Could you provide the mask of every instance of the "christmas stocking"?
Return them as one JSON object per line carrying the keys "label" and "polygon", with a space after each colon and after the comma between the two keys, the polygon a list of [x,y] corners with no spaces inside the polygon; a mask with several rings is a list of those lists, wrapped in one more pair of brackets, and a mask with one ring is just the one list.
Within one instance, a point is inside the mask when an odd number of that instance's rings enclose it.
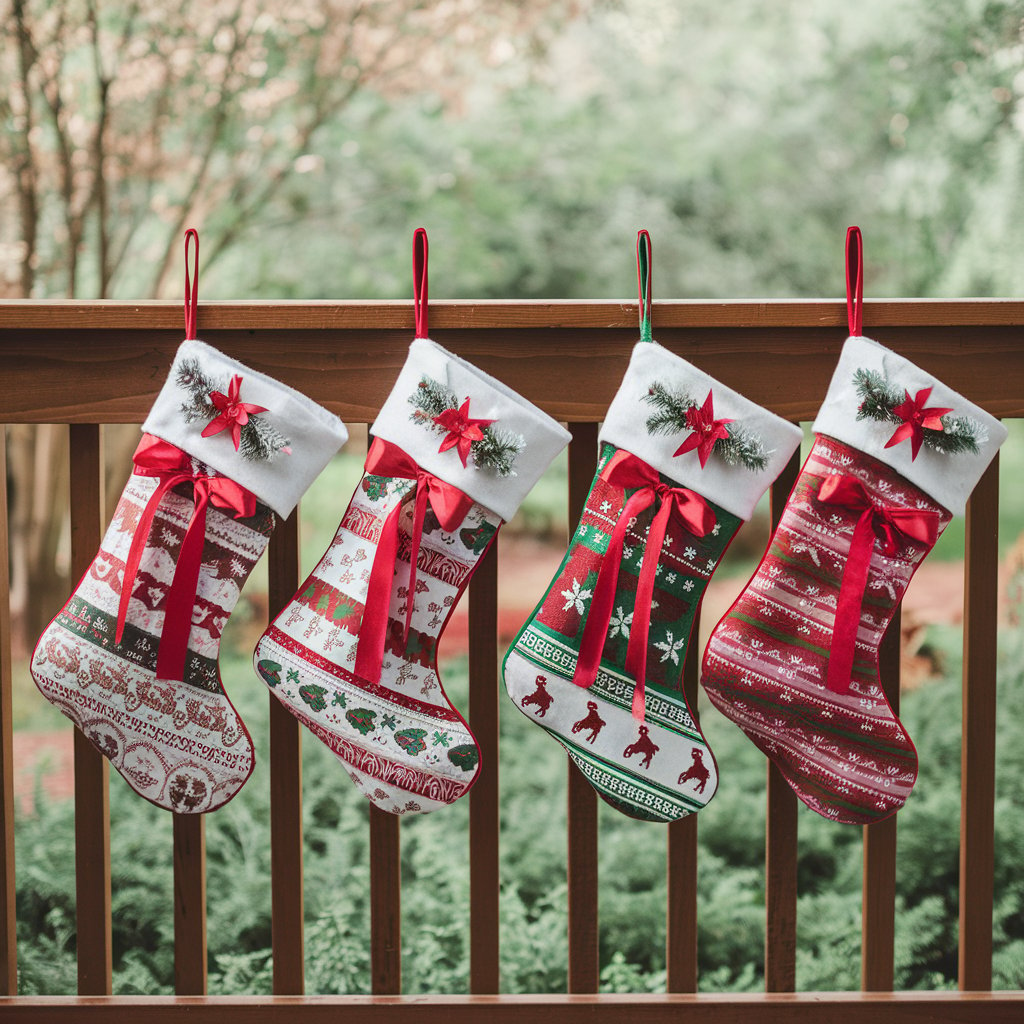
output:
{"label": "christmas stocking", "polygon": [[858,312],[814,428],[815,440],[761,563],[740,597],[714,630],[704,656],[701,680],[712,702],[775,762],[800,799],[812,809],[835,821],[866,824],[883,818],[901,808],[917,779],[917,753],[891,708],[879,683],[877,648],[914,572],[954,514],[963,512],[967,497],[1007,435],[999,422],[904,358],[860,335]]}
{"label": "christmas stocking", "polygon": [[731,538],[799,444],[800,429],[763,410],[658,344],[643,340],[635,346],[627,372],[601,430],[597,472],[569,549],[549,589],[507,654],[503,666],[505,687],[517,708],[556,738],[606,802],[634,818],[672,821],[705,806],[717,789],[717,766],[683,696],[681,677],[693,620],[708,581]]}
{"label": "christmas stocking", "polygon": [[285,517],[347,436],[339,419],[297,392],[193,339],[181,344],[168,378],[143,426],[143,438],[134,456],[135,469],[123,492],[98,553],[65,606],[40,636],[30,670],[42,694],[72,720],[136,791],[159,806],[184,814],[215,810],[234,796],[252,772],[255,757],[250,736],[223,689],[217,662],[221,633],[248,575],[266,545],[277,516]]}
{"label": "christmas stocking", "polygon": [[291,602],[260,639],[253,658],[258,672],[279,700],[335,753],[358,788],[374,805],[396,814],[431,811],[462,797],[478,775],[480,756],[474,737],[445,694],[437,672],[437,643],[479,560],[545,468],[568,441],[568,434],[552,419],[505,386],[423,336],[412,342],[405,366],[371,430],[372,440],[363,476],[327,552]]}

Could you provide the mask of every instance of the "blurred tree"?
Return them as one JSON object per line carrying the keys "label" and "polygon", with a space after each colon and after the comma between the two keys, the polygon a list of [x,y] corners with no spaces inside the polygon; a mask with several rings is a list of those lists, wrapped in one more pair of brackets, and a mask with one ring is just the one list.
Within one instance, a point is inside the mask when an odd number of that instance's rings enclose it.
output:
{"label": "blurred tree", "polygon": [[106,297],[129,288],[132,295],[162,295],[175,283],[181,234],[187,220],[203,226],[204,263],[209,264],[263,208],[287,179],[317,165],[321,158],[309,150],[315,135],[325,123],[339,124],[346,107],[365,89],[393,98],[421,89],[426,79],[447,103],[456,103],[474,70],[501,46],[519,45],[520,59],[535,52],[580,3],[509,3],[498,0],[451,0],[431,5],[412,0],[186,0],[172,6],[157,0],[114,3],[102,0],[9,0],[0,59],[0,149],[7,169],[0,178],[0,211],[19,227],[0,254],[8,290],[20,295]]}
{"label": "blurred tree", "polygon": [[1024,5],[1018,0],[865,1],[852,9],[827,2],[736,0],[727,10],[712,0],[634,0],[596,5],[567,25],[545,56],[509,87],[509,69],[478,75],[455,115],[427,79],[421,93],[400,99],[364,93],[344,129],[328,124],[320,137],[322,165],[280,189],[262,224],[260,254],[235,250],[218,270],[235,291],[293,296],[407,296],[407,234],[420,222],[431,230],[434,293],[440,296],[528,298],[630,296],[634,231],[649,226],[656,246],[656,297],[812,297],[842,293],[842,243],[847,223],[860,223],[865,230],[869,296],[1012,295],[1024,293],[1018,255],[1024,250]]}
{"label": "blurred tree", "polygon": [[[0,7],[0,149],[0,297],[155,297],[180,292],[181,237],[187,223],[201,227],[204,268],[239,242],[289,180],[323,164],[313,140],[327,123],[344,137],[346,109],[367,89],[391,100],[418,91],[426,80],[446,105],[457,105],[473,74],[510,46],[522,61],[540,56],[550,36],[584,5],[578,0],[509,3],[502,0],[449,0],[431,5],[412,0],[188,0],[169,5],[161,0],[63,0],[9,0]],[[18,427],[11,432],[13,615],[20,650],[53,614],[67,585],[58,553],[64,535],[66,433],[61,427]],[[133,439],[111,451],[118,481],[124,477]]]}

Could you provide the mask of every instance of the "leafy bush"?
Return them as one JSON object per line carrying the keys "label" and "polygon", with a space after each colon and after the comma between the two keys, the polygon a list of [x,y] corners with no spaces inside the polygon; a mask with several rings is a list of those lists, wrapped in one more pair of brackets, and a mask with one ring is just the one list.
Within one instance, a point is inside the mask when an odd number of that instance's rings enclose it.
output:
{"label": "leafy bush", "polygon": [[[943,651],[948,677],[904,695],[902,717],[920,751],[920,780],[899,819],[895,956],[896,985],[901,988],[954,987],[957,965],[960,713],[959,634],[933,627],[931,642]],[[565,759],[560,747],[503,701],[502,712],[500,946],[504,992],[565,991],[566,981]],[[719,793],[699,817],[698,905],[700,986],[707,991],[749,991],[763,986],[765,761],[740,732],[711,710],[702,707],[706,731],[724,772]],[[267,696],[243,658],[228,659],[223,672],[257,743],[257,771],[238,797],[206,820],[210,992],[268,993],[272,981],[267,726]],[[368,807],[324,746],[307,736],[303,746],[307,991],[329,993],[370,991]],[[461,992],[469,988],[468,800],[402,823],[403,990]],[[118,993],[165,993],[173,991],[171,816],[140,799],[112,772],[111,822],[114,988]],[[665,983],[666,828],[625,818],[600,805],[600,946],[602,991],[659,991]],[[37,785],[34,814],[17,818],[19,991],[45,994],[76,990],[72,803],[48,801]],[[856,989],[860,978],[861,830],[832,824],[801,807],[799,814],[798,986],[802,989]],[[1024,878],[1019,870],[1024,822],[1014,810],[1024,804],[1024,636],[1005,636],[1000,658],[996,827],[994,986],[1018,989],[1024,982]],[[446,666],[445,681],[458,707],[467,704],[465,660]]]}

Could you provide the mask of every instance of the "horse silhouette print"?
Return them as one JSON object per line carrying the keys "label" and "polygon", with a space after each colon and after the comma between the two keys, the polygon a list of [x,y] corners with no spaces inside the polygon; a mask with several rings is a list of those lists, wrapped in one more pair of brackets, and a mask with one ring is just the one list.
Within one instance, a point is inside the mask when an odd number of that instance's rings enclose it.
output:
{"label": "horse silhouette print", "polygon": [[692,763],[684,773],[680,774],[677,785],[681,785],[688,780],[695,780],[697,784],[694,792],[703,793],[710,776],[710,772],[703,762],[702,752],[697,749],[692,749]]}
{"label": "horse silhouette print", "polygon": [[537,707],[537,717],[543,718],[553,702],[554,698],[546,690],[547,678],[543,675],[536,675],[536,690],[522,698],[521,707],[526,708],[529,704]]}
{"label": "horse silhouette print", "polygon": [[588,699],[587,704],[588,712],[586,716],[572,725],[571,732],[575,734],[588,729],[591,733],[585,739],[592,745],[598,734],[607,723],[598,715],[598,704],[594,701]]}
{"label": "horse silhouette print", "polygon": [[649,737],[649,728],[645,725],[639,725],[639,735],[636,741],[625,748],[622,756],[627,760],[635,754],[643,755],[639,767],[649,768],[654,755],[660,748]]}

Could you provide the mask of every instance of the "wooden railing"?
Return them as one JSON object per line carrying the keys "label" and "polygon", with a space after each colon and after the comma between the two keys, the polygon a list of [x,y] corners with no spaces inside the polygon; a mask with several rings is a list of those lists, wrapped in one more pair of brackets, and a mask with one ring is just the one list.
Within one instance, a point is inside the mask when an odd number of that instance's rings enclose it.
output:
{"label": "wooden railing", "polygon": [[[795,1021],[1015,1021],[1024,1020],[1024,992],[991,992],[992,950],[998,460],[984,475],[968,506],[965,572],[959,992],[892,993],[897,816],[863,829],[862,993],[796,993],[797,821],[795,796],[772,767],[767,784],[765,995],[700,995],[697,967],[697,815],[668,827],[667,994],[660,996],[598,996],[598,803],[593,789],[570,766],[568,794],[568,994],[527,996],[499,995],[499,878],[497,610],[498,549],[479,565],[469,596],[471,726],[483,751],[483,771],[470,796],[470,995],[401,996],[399,818],[370,809],[372,994],[356,997],[304,997],[300,736],[296,720],[270,699],[273,958],[273,997],[206,997],[204,818],[176,815],[173,833],[176,992],[175,997],[112,997],[108,763],[75,732],[78,997],[0,997],[4,1019],[114,1021],[121,1010],[135,1021],[309,1021],[353,1019],[459,1022],[479,1019],[676,1021],[684,1013],[704,1024],[730,1024],[753,1013],[762,1024]],[[98,547],[104,523],[100,423],[143,421],[183,334],[178,303],[0,303],[0,423],[70,423],[72,576],[82,573]],[[594,468],[598,425],[623,374],[637,331],[636,306],[609,302],[438,302],[431,305],[432,337],[527,396],[572,429],[568,496],[570,523],[579,515]],[[310,395],[349,422],[371,422],[402,366],[413,325],[411,303],[204,303],[199,312],[199,337]],[[812,302],[656,303],[654,337],[753,400],[794,421],[814,418],[846,333],[844,303]],[[1024,417],[1024,301],[869,301],[864,331],[905,355],[999,417]],[[0,474],[0,992],[16,993],[11,675],[8,600],[6,472]],[[297,514],[274,533],[268,554],[271,615],[291,599],[299,579]],[[899,619],[883,648],[883,680],[894,704],[899,695]],[[771,491],[776,519],[798,469],[795,458]],[[696,656],[687,662],[684,679],[692,705],[698,688]]]}

